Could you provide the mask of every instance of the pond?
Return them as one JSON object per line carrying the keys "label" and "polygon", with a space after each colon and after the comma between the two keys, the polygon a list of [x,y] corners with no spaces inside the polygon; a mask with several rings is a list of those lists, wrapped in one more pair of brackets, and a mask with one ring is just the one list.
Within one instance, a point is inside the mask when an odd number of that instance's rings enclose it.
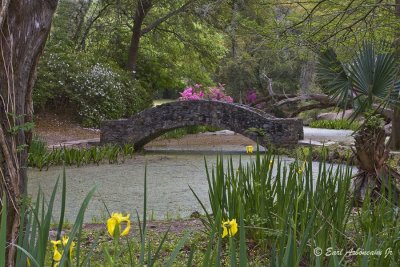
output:
{"label": "pond", "polygon": [[[133,215],[137,209],[140,215],[142,211],[145,167],[147,163],[148,218],[157,220],[166,219],[174,219],[188,217],[195,211],[202,212],[201,207],[190,190],[189,184],[208,208],[208,186],[206,176],[204,158],[210,167],[216,164],[217,154],[181,153],[156,153],[138,154],[131,159],[122,164],[108,165],[110,164],[84,166],[79,168],[73,167],[66,167],[67,185],[66,217],[69,222],[73,222],[83,200],[92,187],[96,186],[97,190],[87,210],[85,217],[85,222],[104,222],[108,216],[105,207],[111,212],[127,212]],[[28,193],[35,197],[40,187],[49,198],[57,178],[62,175],[63,167],[52,167],[47,171],[29,170]],[[236,166],[240,159],[244,164],[256,155],[231,155]],[[56,197],[55,218],[59,216],[61,193]],[[288,163],[294,160],[283,156],[282,160]],[[317,172],[319,162],[314,162],[313,170]],[[231,156],[225,155],[225,161]]]}

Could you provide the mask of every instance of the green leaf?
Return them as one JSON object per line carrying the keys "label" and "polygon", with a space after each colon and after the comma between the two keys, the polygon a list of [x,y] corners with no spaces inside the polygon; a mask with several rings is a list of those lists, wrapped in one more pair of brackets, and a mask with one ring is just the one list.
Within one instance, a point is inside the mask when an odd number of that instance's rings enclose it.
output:
{"label": "green leaf", "polygon": [[188,239],[190,235],[190,232],[186,232],[183,238],[181,238],[179,242],[170,256],[168,260],[164,265],[168,267],[173,266],[173,264],[178,254]]}
{"label": "green leaf", "polygon": [[86,209],[93,195],[96,190],[96,187],[93,187],[89,193],[88,193],[83,202],[80,208],[76,219],[72,229],[69,235],[69,239],[67,244],[64,249],[64,252],[60,261],[60,266],[63,266],[64,263],[69,260],[67,255],[74,238],[75,238],[76,234],[78,231],[82,226]]}

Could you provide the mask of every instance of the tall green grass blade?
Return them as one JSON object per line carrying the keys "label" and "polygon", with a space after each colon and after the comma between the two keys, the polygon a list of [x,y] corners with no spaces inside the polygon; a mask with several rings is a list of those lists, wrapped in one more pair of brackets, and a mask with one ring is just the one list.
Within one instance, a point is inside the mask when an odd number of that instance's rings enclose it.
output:
{"label": "tall green grass blade", "polygon": [[76,250],[75,255],[76,253],[76,266],[80,266],[80,255],[81,243],[81,239],[82,233],[83,223],[81,223],[79,228],[77,236],[77,241]]}
{"label": "tall green grass blade", "polygon": [[236,253],[236,246],[234,237],[229,237],[229,246],[230,262],[230,266],[237,266]]}
{"label": "tall green grass blade", "polygon": [[147,163],[145,167],[144,184],[144,193],[143,212],[143,224],[141,232],[142,232],[141,239],[141,247],[139,263],[142,265],[144,264],[145,256],[146,235],[147,231],[146,227],[147,215]]}
{"label": "tall green grass blade", "polygon": [[135,266],[135,262],[132,254],[132,249],[131,244],[130,237],[129,234],[127,237],[127,241],[129,254],[129,258],[130,266],[133,267]]}
{"label": "tall green grass blade", "polygon": [[[17,243],[18,245],[23,247],[24,241],[24,237],[27,235],[23,232],[26,226],[28,230],[29,229],[28,222],[25,220],[27,219],[26,216],[27,205],[25,197],[26,196],[22,197],[23,201],[20,212],[20,222],[19,235]],[[21,258],[22,256],[22,252],[18,250],[17,249],[16,257],[16,261],[15,259],[16,265],[22,265]]]}
{"label": "tall green grass blade", "polygon": [[243,208],[241,204],[240,206],[240,210],[239,225],[239,240],[240,238],[239,247],[239,266],[241,267],[245,267],[248,265],[247,250],[245,233],[244,216]]}
{"label": "tall green grass blade", "polygon": [[287,242],[285,250],[285,253],[283,257],[283,265],[286,266],[294,266],[293,263],[294,245],[293,235],[292,231],[290,231]]}
{"label": "tall green grass blade", "polygon": [[[46,253],[47,253],[47,245],[50,227],[53,209],[53,207],[58,186],[59,182],[59,179],[57,179],[56,183],[53,189],[48,205],[46,214],[39,229],[38,251],[38,255],[37,260],[42,266],[44,266]],[[42,205],[42,211],[44,214],[44,209]]]}
{"label": "tall green grass blade", "polygon": [[[31,229],[32,221],[33,220],[34,220],[32,211],[31,213],[30,211],[26,222],[26,223],[20,232],[20,235],[24,237],[23,238],[22,243],[18,243],[18,245],[24,248],[29,248],[29,233]],[[17,255],[19,255],[18,261],[16,262],[17,266],[23,266],[26,262],[26,255],[19,250],[18,249]]]}
{"label": "tall green grass blade", "polygon": [[94,241],[91,245],[88,252],[83,259],[83,260],[80,266],[84,267],[89,266],[90,266],[90,261],[91,257],[93,254],[97,245],[98,245],[100,236],[103,233],[99,232],[94,240]]}
{"label": "tall green grass blade", "polygon": [[194,191],[190,185],[189,188],[195,197],[198,202],[201,206],[203,210],[204,211],[208,221],[208,223],[209,225],[212,219],[211,216],[208,212],[205,206],[202,202],[198,196]]}
{"label": "tall green grass blade", "polygon": [[150,259],[149,263],[149,267],[152,267],[157,260],[160,254],[160,252],[164,243],[165,242],[171,228],[171,226],[170,226],[164,235],[153,257],[151,258]]}
{"label": "tall green grass blade", "polygon": [[179,242],[171,254],[168,260],[165,264],[164,266],[171,267],[169,266],[173,266],[173,264],[176,258],[180,251],[187,241],[190,235],[190,232],[186,232],[186,233],[183,238],[181,238]]}
{"label": "tall green grass blade", "polygon": [[[368,267],[369,265],[369,259],[370,261],[369,257],[371,256],[367,255],[363,255],[361,259],[361,262],[360,266],[363,267]],[[367,239],[366,245],[364,250],[367,251],[369,251],[371,247],[372,239],[371,233],[369,233]]]}
{"label": "tall green grass blade", "polygon": [[69,260],[68,257],[67,252],[68,252],[73,241],[78,231],[82,226],[86,209],[93,195],[96,190],[96,187],[93,187],[87,195],[84,200],[80,208],[76,219],[72,229],[70,233],[69,234],[69,239],[67,244],[64,249],[64,252],[60,261],[60,266],[62,266]]}
{"label": "tall green grass blade", "polygon": [[41,191],[39,187],[39,192],[38,192],[36,200],[35,207],[32,212],[32,224],[31,231],[29,234],[28,228],[26,234],[29,238],[30,240],[29,246],[31,254],[35,257],[37,256],[38,245],[36,244],[39,234],[37,234],[38,229],[40,229],[39,212]]}
{"label": "tall green grass blade", "polygon": [[38,261],[26,250],[20,246],[15,244],[13,245],[16,247],[24,253],[30,260],[31,264],[33,263],[35,266],[40,267],[45,265],[40,265]]}
{"label": "tall green grass blade", "polygon": [[215,232],[214,233],[214,228],[212,228],[209,235],[209,243],[208,241],[206,252],[204,254],[203,258],[203,262],[202,266],[205,267],[207,267],[211,265],[211,256],[213,243]]}
{"label": "tall green grass blade", "polygon": [[218,267],[221,266],[221,257],[222,243],[222,239],[220,234],[218,234],[217,247],[217,249],[215,257],[215,261],[214,266]]}
{"label": "tall green grass blade", "polygon": [[60,215],[59,224],[58,224],[56,240],[60,240],[61,236],[61,232],[63,227],[65,210],[66,202],[66,174],[65,167],[63,168],[62,185],[62,189],[61,206]]}
{"label": "tall green grass blade", "polygon": [[196,246],[192,245],[190,250],[189,259],[188,257],[187,267],[192,267],[193,258],[194,258],[195,247]]}
{"label": "tall green grass blade", "polygon": [[3,192],[2,205],[1,215],[0,234],[0,267],[5,267],[6,251],[6,242],[7,230],[6,232],[7,226],[7,203],[6,192]]}

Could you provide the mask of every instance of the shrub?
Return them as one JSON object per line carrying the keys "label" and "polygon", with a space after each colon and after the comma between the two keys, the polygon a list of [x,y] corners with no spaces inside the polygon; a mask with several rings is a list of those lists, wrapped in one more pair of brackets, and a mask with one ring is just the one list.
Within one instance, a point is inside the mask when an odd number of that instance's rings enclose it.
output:
{"label": "shrub", "polygon": [[36,109],[42,109],[49,108],[56,111],[58,110],[63,111],[67,109],[86,126],[98,126],[101,121],[107,119],[115,119],[123,117],[128,117],[141,110],[151,105],[151,96],[141,87],[139,83],[133,80],[128,73],[109,63],[102,63],[96,62],[85,54],[76,52],[67,48],[63,51],[53,47],[52,50],[46,51],[39,67],[38,78],[33,93],[34,104]]}
{"label": "shrub", "polygon": [[123,146],[110,145],[102,146],[95,146],[84,148],[65,147],[55,148],[51,150],[47,150],[46,143],[37,138],[32,141],[32,144],[29,150],[28,163],[29,167],[37,167],[40,171],[45,168],[47,171],[50,166],[63,165],[75,165],[78,167],[88,164],[96,164],[98,165],[107,161],[111,164],[123,162],[129,157],[133,158],[134,149],[133,145],[127,144]]}
{"label": "shrub", "polygon": [[360,127],[359,123],[355,121],[351,122],[349,120],[341,119],[339,120],[317,120],[310,122],[309,126],[313,128],[323,128],[330,129],[347,130],[351,130],[355,131],[356,130]]}

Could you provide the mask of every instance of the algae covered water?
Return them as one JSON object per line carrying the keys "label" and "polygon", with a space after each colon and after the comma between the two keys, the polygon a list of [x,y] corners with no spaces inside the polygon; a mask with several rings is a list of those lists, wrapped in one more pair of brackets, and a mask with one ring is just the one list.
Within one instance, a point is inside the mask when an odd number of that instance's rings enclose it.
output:
{"label": "algae covered water", "polygon": [[[79,167],[66,167],[67,187],[66,219],[70,222],[74,221],[83,200],[92,187],[96,185],[96,192],[87,209],[84,222],[104,222],[108,215],[105,206],[112,212],[127,212],[133,215],[138,211],[142,215],[144,197],[143,197],[145,166],[147,166],[147,207],[149,219],[159,220],[164,219],[172,219],[188,217],[194,212],[203,212],[201,207],[189,188],[189,184],[208,208],[208,187],[205,168],[205,158],[210,169],[216,164],[217,154],[151,154],[138,155],[122,164],[111,164],[94,165]],[[59,167],[52,167],[47,171],[41,171],[34,169],[28,170],[28,193],[35,197],[40,187],[48,199],[58,177],[62,177],[63,167]],[[256,155],[224,155],[225,160],[232,156],[233,162],[237,167],[240,159],[245,164]],[[60,209],[61,189],[60,185],[54,210],[54,219],[58,218]],[[317,173],[319,162],[314,162],[313,170]],[[285,157],[281,159],[288,163],[294,160]]]}

